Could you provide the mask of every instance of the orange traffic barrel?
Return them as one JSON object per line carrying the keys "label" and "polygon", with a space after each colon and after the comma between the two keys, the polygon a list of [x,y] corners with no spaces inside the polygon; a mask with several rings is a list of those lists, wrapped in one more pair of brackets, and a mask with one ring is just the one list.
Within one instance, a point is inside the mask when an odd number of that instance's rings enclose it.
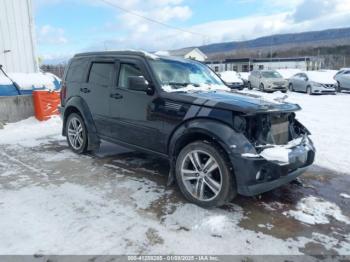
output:
{"label": "orange traffic barrel", "polygon": [[51,116],[59,114],[58,107],[60,103],[60,92],[54,91],[38,90],[33,91],[34,110],[35,116],[39,121],[43,121],[48,120]]}

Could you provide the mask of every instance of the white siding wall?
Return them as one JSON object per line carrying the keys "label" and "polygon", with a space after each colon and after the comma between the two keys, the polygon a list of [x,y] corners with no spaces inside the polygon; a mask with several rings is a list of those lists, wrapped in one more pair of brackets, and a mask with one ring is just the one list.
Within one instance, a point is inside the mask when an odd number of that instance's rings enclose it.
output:
{"label": "white siding wall", "polygon": [[[32,9],[31,0],[0,0],[0,64],[2,64],[7,72],[15,72],[28,73],[37,72],[38,68],[35,51],[33,23]],[[8,52],[5,50],[11,50]]]}

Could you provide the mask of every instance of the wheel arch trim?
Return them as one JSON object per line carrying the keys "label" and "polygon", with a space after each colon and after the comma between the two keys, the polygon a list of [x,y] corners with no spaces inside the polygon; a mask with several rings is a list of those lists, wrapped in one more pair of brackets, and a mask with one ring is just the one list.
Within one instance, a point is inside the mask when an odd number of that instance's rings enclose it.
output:
{"label": "wheel arch trim", "polygon": [[66,121],[71,111],[72,112],[77,111],[82,117],[84,121],[86,128],[88,132],[88,150],[94,150],[98,148],[100,144],[100,140],[97,131],[91,112],[87,104],[81,97],[76,96],[70,98],[65,105],[63,114],[63,126],[62,133],[65,137],[66,135]]}

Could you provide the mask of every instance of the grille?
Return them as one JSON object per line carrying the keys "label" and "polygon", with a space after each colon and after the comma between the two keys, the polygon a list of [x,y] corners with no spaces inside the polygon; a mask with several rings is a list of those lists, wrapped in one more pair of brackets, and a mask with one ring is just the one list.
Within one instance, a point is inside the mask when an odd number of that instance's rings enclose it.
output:
{"label": "grille", "polygon": [[334,85],[332,84],[325,84],[323,85],[324,87],[329,89],[334,88]]}

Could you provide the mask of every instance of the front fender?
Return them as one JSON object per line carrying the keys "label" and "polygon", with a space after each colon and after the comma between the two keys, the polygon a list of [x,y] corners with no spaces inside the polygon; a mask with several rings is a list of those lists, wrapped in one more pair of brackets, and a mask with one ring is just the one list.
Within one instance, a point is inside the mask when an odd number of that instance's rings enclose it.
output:
{"label": "front fender", "polygon": [[170,165],[171,169],[168,184],[171,184],[174,180],[174,173],[176,161],[176,158],[181,149],[187,143],[181,143],[187,138],[192,135],[198,136],[203,135],[218,143],[225,151],[233,168],[233,169],[237,186],[239,189],[244,180],[240,174],[241,167],[242,169],[241,160],[243,153],[247,153],[256,154],[256,150],[242,133],[238,133],[230,126],[222,122],[209,119],[196,119],[185,123],[176,129],[169,141],[168,152],[170,159]]}
{"label": "front fender", "polygon": [[87,104],[81,97],[75,96],[76,97],[71,97],[66,103],[64,107],[64,109],[62,113],[63,119],[63,127],[62,134],[66,136],[65,130],[66,120],[71,112],[78,111],[84,120],[88,133],[88,150],[94,150],[98,149],[100,144],[100,140],[98,136],[96,127],[92,117],[92,115],[89,108]]}
{"label": "front fender", "polygon": [[222,122],[210,119],[203,119],[202,118],[188,121],[177,128],[171,137],[168,144],[168,152],[169,156],[176,156],[178,150],[177,145],[190,134],[202,134],[210,137],[214,140],[219,143],[229,156],[237,154],[248,153],[256,153],[255,149],[250,143],[247,139],[242,133],[238,133],[231,127],[229,125]]}

